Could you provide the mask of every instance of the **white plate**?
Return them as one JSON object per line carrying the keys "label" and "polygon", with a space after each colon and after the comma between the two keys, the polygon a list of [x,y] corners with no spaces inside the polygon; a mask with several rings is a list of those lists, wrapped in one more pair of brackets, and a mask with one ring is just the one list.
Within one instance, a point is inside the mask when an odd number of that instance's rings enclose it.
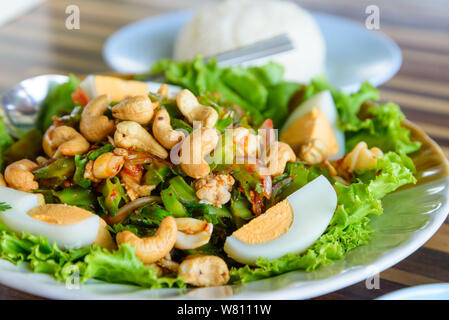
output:
{"label": "white plate", "polygon": [[379,298],[378,300],[449,300],[449,283],[439,283],[437,284],[432,284],[417,286],[401,289],[385,295]]}
{"label": "white plate", "polygon": [[78,289],[68,289],[65,284],[57,281],[48,275],[33,273],[23,264],[17,267],[9,262],[0,259],[0,283],[10,287],[36,295],[56,299],[159,299],[163,298],[202,299],[220,298],[241,299],[304,299],[326,294],[366,279],[390,267],[407,257],[425,243],[438,229],[446,218],[449,210],[449,178],[446,177],[435,181],[388,195],[383,202],[385,211],[382,215],[372,218],[371,226],[374,231],[373,236],[369,243],[353,250],[346,255],[344,259],[313,272],[295,271],[271,278],[246,284],[211,288],[190,289],[183,292],[176,289],[165,289],[151,290],[128,285],[111,284],[94,280],[90,280],[80,285]]}
{"label": "white plate", "polygon": [[[324,36],[327,48],[326,71],[330,82],[334,85],[349,91],[355,90],[366,79],[376,86],[388,81],[400,68],[402,61],[400,49],[393,41],[381,32],[368,30],[363,25],[340,17],[316,12],[312,12]],[[144,73],[149,71],[152,63],[162,58],[168,58],[172,56],[173,45],[178,33],[183,26],[192,16],[192,11],[181,11],[149,18],[128,25],[122,28],[109,37],[104,45],[103,52],[104,59],[113,70],[122,73]]]}

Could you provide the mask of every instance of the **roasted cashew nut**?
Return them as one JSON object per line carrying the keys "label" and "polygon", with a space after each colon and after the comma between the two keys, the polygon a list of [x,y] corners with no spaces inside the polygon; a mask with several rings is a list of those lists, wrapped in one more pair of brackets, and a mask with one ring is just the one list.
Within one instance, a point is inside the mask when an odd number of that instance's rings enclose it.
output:
{"label": "roasted cashew nut", "polygon": [[166,100],[168,97],[168,85],[166,84],[162,84],[158,90],[158,94],[159,94],[165,98]]}
{"label": "roasted cashew nut", "polygon": [[44,135],[42,144],[44,151],[49,157],[53,157],[56,152],[66,156],[73,156],[87,152],[90,146],[89,142],[78,132],[74,128],[67,126],[57,126],[59,127],[50,126]]}
{"label": "roasted cashew nut", "polygon": [[287,162],[292,162],[296,161],[296,156],[294,152],[291,147],[287,144],[282,142],[277,141],[270,145],[268,160],[268,164],[269,174],[275,177],[280,175],[284,172]]}
{"label": "roasted cashew nut", "polygon": [[7,166],[4,177],[7,183],[10,187],[20,191],[31,192],[35,189],[39,188],[38,182],[34,181],[34,176],[32,171],[38,169],[38,165],[32,161],[27,159],[24,159],[14,162]]}
{"label": "roasted cashew nut", "polygon": [[95,178],[100,179],[106,179],[114,176],[119,173],[122,168],[124,164],[124,158],[121,156],[117,156],[111,152],[106,152],[98,157],[93,164],[92,172]]}
{"label": "roasted cashew nut", "polygon": [[131,121],[123,121],[118,124],[114,136],[114,142],[116,147],[148,152],[163,159],[167,158],[168,154],[166,150],[154,139],[148,131],[139,124],[135,122]]}
{"label": "roasted cashew nut", "polygon": [[5,181],[3,176],[0,172],[0,186],[7,187],[6,181]]}
{"label": "roasted cashew nut", "polygon": [[195,286],[204,287],[225,285],[230,280],[229,270],[224,260],[217,256],[207,255],[192,255],[187,257],[180,265],[178,271],[178,276],[182,278],[184,282]]}
{"label": "roasted cashew nut", "polygon": [[153,121],[152,131],[154,136],[159,143],[163,146],[168,149],[172,149],[175,145],[183,140],[185,136],[183,132],[179,131],[173,129],[170,123],[170,117],[166,109],[161,109],[157,111]]}
{"label": "roasted cashew nut", "polygon": [[126,98],[118,104],[112,107],[112,115],[116,118],[122,120],[132,121],[136,122],[140,124],[145,124],[150,122],[153,117],[155,107],[147,95],[140,95]]}
{"label": "roasted cashew nut", "polygon": [[213,108],[208,106],[201,105],[198,100],[192,92],[186,89],[184,89],[178,93],[176,99],[178,108],[181,112],[187,119],[192,125],[196,121],[200,121],[203,127],[213,128],[218,120],[218,115],[217,111]]}
{"label": "roasted cashew nut", "polygon": [[177,230],[178,230],[175,248],[183,250],[194,249],[204,245],[209,242],[213,229],[213,224],[208,222],[204,220],[200,220],[192,218],[187,217],[185,218],[176,218]]}
{"label": "roasted cashew nut", "polygon": [[341,163],[340,168],[342,171],[349,173],[356,171],[375,168],[377,165],[377,158],[383,155],[383,152],[377,148],[373,148],[369,149],[365,141],[361,141],[354,147],[352,151],[347,154],[346,155]]}
{"label": "roasted cashew nut", "polygon": [[317,138],[312,138],[307,141],[302,145],[300,147],[299,154],[299,158],[304,161],[308,164],[312,165],[316,164],[321,163],[327,159],[329,155],[329,150],[325,143],[321,140]]}
{"label": "roasted cashew nut", "polygon": [[128,243],[136,248],[136,257],[145,264],[150,264],[159,260],[165,256],[171,251],[175,244],[177,236],[177,227],[175,219],[171,216],[167,216],[162,221],[155,235],[150,237],[140,238],[130,231],[123,231],[118,233],[116,237],[116,241],[119,246],[124,243]]}
{"label": "roasted cashew nut", "polygon": [[109,119],[104,114],[108,108],[110,103],[110,98],[106,95],[102,95],[92,100],[85,106],[81,116],[80,125],[80,130],[83,135],[88,141],[93,142],[98,142],[104,140],[114,129],[114,121]]}
{"label": "roasted cashew nut", "polygon": [[203,159],[215,149],[218,142],[219,137],[215,129],[209,128],[200,128],[193,131],[183,142],[181,148],[181,156],[180,161],[182,170],[189,176],[196,179],[202,178],[209,174],[210,170],[210,165]]}

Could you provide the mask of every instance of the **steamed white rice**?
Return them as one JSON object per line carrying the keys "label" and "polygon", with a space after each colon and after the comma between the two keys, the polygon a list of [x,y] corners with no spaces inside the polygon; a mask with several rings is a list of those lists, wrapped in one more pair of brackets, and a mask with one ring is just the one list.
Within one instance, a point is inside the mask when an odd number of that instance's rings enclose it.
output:
{"label": "steamed white rice", "polygon": [[325,44],[321,33],[312,16],[306,11],[295,4],[287,1],[269,0],[222,0],[207,5],[201,8],[190,22],[184,27],[175,44],[174,56],[175,60],[190,60],[200,53],[207,57],[242,46],[246,45],[284,33],[288,34],[295,46],[295,50],[270,59],[284,65],[286,72],[285,76],[287,80],[303,82],[307,82],[313,77],[325,73]]}

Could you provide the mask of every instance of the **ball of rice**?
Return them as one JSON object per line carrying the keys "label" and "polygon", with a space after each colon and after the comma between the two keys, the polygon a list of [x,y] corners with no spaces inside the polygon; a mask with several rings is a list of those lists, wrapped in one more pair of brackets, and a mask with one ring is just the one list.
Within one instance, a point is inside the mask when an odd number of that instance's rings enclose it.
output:
{"label": "ball of rice", "polygon": [[222,0],[202,7],[188,24],[182,30],[175,44],[174,60],[190,60],[200,53],[205,57],[213,56],[217,54],[285,33],[289,36],[295,46],[295,50],[268,59],[275,61],[285,66],[285,78],[290,81],[307,82],[313,77],[325,73],[325,45],[323,37],[314,19],[308,12],[292,2],[272,0]]}

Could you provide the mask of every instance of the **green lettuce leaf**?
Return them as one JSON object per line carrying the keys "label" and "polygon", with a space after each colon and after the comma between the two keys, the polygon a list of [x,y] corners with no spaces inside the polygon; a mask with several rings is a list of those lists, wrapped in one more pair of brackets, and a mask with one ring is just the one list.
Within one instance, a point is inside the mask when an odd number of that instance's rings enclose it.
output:
{"label": "green lettuce leaf", "polygon": [[11,146],[14,142],[12,138],[9,134],[5,124],[2,118],[0,116],[0,172],[3,168],[3,154],[5,150]]}
{"label": "green lettuce leaf", "polygon": [[185,287],[184,283],[180,278],[158,277],[155,269],[145,266],[135,255],[135,248],[127,244],[120,246],[118,250],[111,252],[96,245],[72,250],[60,250],[56,244],[50,245],[47,239],[40,236],[35,236],[28,233],[16,234],[0,222],[0,258],[5,259],[17,265],[23,262],[27,262],[31,271],[50,274],[60,281],[68,281],[72,278],[75,271],[78,275],[80,283],[92,278],[115,283],[121,283],[132,284],[152,288],[175,287]]}
{"label": "green lettuce leaf", "polygon": [[366,184],[369,192],[373,197],[375,199],[382,199],[387,194],[394,191],[405,184],[416,183],[416,179],[413,174],[416,172],[413,162],[409,157],[392,152],[389,152],[378,159],[377,168],[374,170],[370,170],[357,174],[358,179]]}
{"label": "green lettuce leaf", "polygon": [[357,131],[366,128],[370,128],[372,125],[368,119],[363,120],[358,117],[359,112],[363,103],[370,100],[375,101],[379,100],[379,94],[377,89],[367,82],[362,83],[360,89],[356,92],[351,94],[347,94],[341,90],[332,86],[327,80],[326,76],[323,76],[312,79],[310,85],[306,86],[302,101],[309,99],[312,96],[322,91],[328,90],[330,91],[339,114],[339,127],[344,131]]}
{"label": "green lettuce leaf", "polygon": [[[184,282],[180,278],[158,277],[156,269],[149,266],[145,266],[135,255],[135,247],[128,244],[122,244],[117,251],[112,252],[97,246],[93,246],[89,254],[85,256],[84,261],[75,263],[80,273],[80,280],[83,281],[92,278],[114,283],[124,283],[133,284],[145,287],[154,288],[181,287],[185,286]],[[74,269],[72,265],[67,264],[61,272],[61,277],[66,279]]]}
{"label": "green lettuce leaf", "polygon": [[[326,90],[330,90],[339,115],[339,127],[346,132],[346,151],[349,152],[359,141],[365,141],[369,147],[377,147],[381,149],[385,152],[392,151],[402,154],[408,154],[418,150],[420,147],[420,142],[412,142],[410,139],[410,131],[401,125],[405,117],[401,111],[399,106],[393,103],[381,104],[377,106],[367,106],[366,110],[361,110],[363,104],[369,101],[377,101],[379,98],[379,90],[367,82],[363,83],[358,91],[351,94],[347,94],[340,90],[330,85],[325,77],[317,77],[311,81],[310,85],[306,86],[302,101],[306,100],[317,93]],[[362,118],[359,114],[363,111]]]}
{"label": "green lettuce leaf", "polygon": [[64,114],[70,114],[73,109],[75,105],[72,100],[71,94],[76,91],[80,83],[77,77],[71,74],[69,78],[68,82],[58,85],[52,87],[49,92],[46,98],[41,107],[39,116],[38,117],[37,126],[43,133],[53,122],[53,116],[60,116]]}
{"label": "green lettuce leaf", "polygon": [[410,138],[410,130],[401,125],[405,117],[399,106],[393,103],[388,103],[384,104],[381,104],[376,107],[370,107],[366,112],[367,119],[364,121],[369,123],[369,126],[356,132],[351,132],[347,134],[347,141],[346,145],[347,151],[351,150],[359,141],[365,141],[369,147],[377,147],[381,149],[385,152],[392,151],[402,154],[408,154],[418,150],[421,146],[420,142],[416,141],[412,142]]}
{"label": "green lettuce leaf", "polygon": [[191,62],[177,62],[167,59],[160,60],[152,66],[153,73],[163,73],[169,82],[187,88],[197,95],[206,92],[212,92],[216,91],[220,92],[225,100],[237,104],[251,114],[256,124],[260,124],[266,117],[272,117],[276,127],[279,127],[281,123],[288,115],[288,103],[292,95],[300,88],[300,84],[283,82],[283,76],[284,70],[282,66],[272,62],[260,67],[251,67],[247,68],[241,67],[220,68],[214,59],[206,63],[202,61],[202,57],[198,56]]}

